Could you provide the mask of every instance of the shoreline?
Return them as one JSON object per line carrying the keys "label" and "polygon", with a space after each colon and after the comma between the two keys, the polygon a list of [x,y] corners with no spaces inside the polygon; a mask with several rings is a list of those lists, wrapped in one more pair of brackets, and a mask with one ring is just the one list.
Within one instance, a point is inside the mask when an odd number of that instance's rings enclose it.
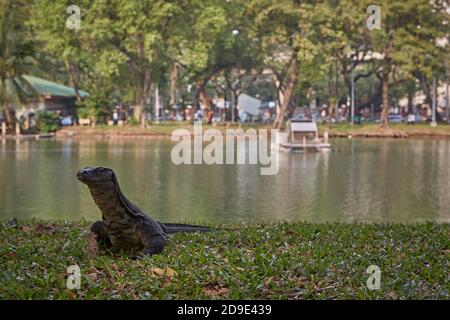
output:
{"label": "shoreline", "polygon": [[[109,252],[92,250],[92,243],[89,239],[89,222],[25,221],[20,220],[16,225],[0,224],[0,242],[3,248],[0,260],[5,277],[0,278],[0,297],[13,299],[255,299],[449,299],[449,292],[446,284],[449,253],[448,240],[450,224],[429,222],[422,224],[378,224],[372,225],[352,223],[284,223],[241,225],[231,230],[217,229],[207,233],[180,233],[172,236],[161,254],[134,260],[135,252]],[[66,289],[67,267],[75,264],[80,267],[81,275],[81,288],[77,290]],[[366,285],[368,277],[367,268],[374,265],[381,269],[381,288],[371,291]]]}
{"label": "shoreline", "polygon": [[[66,127],[53,133],[45,134],[22,135],[18,136],[10,135],[0,136],[0,140],[42,140],[55,139],[59,140],[74,139],[114,139],[147,140],[165,140],[170,139],[173,131],[177,129],[187,129],[193,137],[193,125],[186,123],[181,124],[175,123],[163,123],[165,124],[151,125],[146,128],[126,126],[116,127],[100,126],[94,127],[86,127],[76,126]],[[322,137],[326,131],[330,138],[387,139],[450,139],[450,125],[440,125],[436,127],[431,127],[426,124],[409,125],[399,124],[393,125],[388,129],[382,129],[376,125],[371,124],[367,125],[358,125],[352,126],[348,124],[329,125],[327,124],[318,124],[319,136]],[[268,125],[255,125],[249,124],[239,125],[237,124],[228,126],[224,125],[217,126],[207,125],[203,125],[203,132],[208,129],[217,129],[223,132],[227,129],[240,129],[245,130],[252,128],[256,130],[261,129],[267,129],[269,137],[272,127]]]}
{"label": "shoreline", "polygon": [[[450,139],[450,125],[442,125],[434,128],[427,125],[395,125],[388,129],[382,129],[375,125],[365,125],[352,127],[349,125],[333,125],[333,126],[318,124],[319,134],[322,138],[326,131],[330,138],[379,138],[383,139],[387,138],[402,139]],[[114,139],[170,139],[172,131],[181,128],[189,130],[193,137],[193,126],[188,124],[163,124],[161,125],[153,125],[147,128],[133,127],[99,127],[95,128],[89,127],[70,127],[57,131],[55,135],[56,139],[83,139],[87,138]],[[217,129],[223,132],[227,129],[241,129],[246,130],[250,128],[259,129],[267,129],[270,136],[271,126],[266,125],[244,125],[240,126],[236,125],[228,127],[226,126],[219,126],[203,125],[203,130],[212,129]]]}

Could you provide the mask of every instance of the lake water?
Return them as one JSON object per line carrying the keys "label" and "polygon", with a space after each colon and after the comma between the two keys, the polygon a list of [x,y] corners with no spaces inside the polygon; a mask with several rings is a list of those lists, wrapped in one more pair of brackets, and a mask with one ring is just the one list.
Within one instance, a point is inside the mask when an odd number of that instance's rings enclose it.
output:
{"label": "lake water", "polygon": [[339,139],[332,140],[333,150],[329,153],[305,154],[293,154],[281,153],[279,173],[273,176],[261,176],[259,165],[175,165],[170,161],[171,142],[164,140],[150,141],[146,140],[40,141],[0,141],[0,219],[15,217],[22,219],[34,217],[42,219],[93,220],[100,218],[100,213],[89,194],[87,187],[79,182],[74,176],[80,167],[98,165],[112,167],[117,173],[122,190],[128,198],[153,217],[166,222],[203,221],[224,223],[231,222],[310,221],[315,222],[337,221],[346,222],[356,221],[371,222],[423,222],[429,220],[450,223],[450,140],[356,140]]}

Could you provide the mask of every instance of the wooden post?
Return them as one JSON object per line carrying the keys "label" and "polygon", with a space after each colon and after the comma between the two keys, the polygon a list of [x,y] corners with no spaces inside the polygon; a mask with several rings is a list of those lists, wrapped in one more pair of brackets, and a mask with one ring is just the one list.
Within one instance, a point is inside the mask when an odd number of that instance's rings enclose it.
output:
{"label": "wooden post", "polygon": [[6,122],[3,121],[1,125],[2,135],[4,138],[6,135]]}
{"label": "wooden post", "polygon": [[328,137],[329,139],[328,131],[325,131],[324,134],[324,143],[328,143]]}
{"label": "wooden post", "polygon": [[20,135],[21,131],[20,133],[20,125],[16,120],[15,127],[15,131],[16,135]]}

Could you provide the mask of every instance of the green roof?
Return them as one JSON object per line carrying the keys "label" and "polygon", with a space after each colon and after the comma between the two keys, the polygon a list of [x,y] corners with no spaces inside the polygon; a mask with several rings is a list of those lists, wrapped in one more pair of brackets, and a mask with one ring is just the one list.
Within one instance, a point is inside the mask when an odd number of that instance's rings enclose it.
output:
{"label": "green roof", "polygon": [[[23,77],[36,92],[40,95],[62,96],[65,97],[75,97],[76,95],[74,88],[63,85],[50,81],[40,78],[28,75],[24,75]],[[81,97],[84,97],[88,95],[88,93],[82,90],[78,90]]]}

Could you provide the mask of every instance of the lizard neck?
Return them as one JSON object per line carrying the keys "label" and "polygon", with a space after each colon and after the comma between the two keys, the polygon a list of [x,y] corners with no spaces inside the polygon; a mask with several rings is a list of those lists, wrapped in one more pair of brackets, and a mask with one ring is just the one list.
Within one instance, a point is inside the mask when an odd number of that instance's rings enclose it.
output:
{"label": "lizard neck", "polygon": [[89,186],[89,189],[94,201],[101,211],[104,219],[108,220],[108,219],[123,215],[125,209],[120,201],[119,191],[118,191],[115,186],[112,182],[99,185],[95,185]]}

